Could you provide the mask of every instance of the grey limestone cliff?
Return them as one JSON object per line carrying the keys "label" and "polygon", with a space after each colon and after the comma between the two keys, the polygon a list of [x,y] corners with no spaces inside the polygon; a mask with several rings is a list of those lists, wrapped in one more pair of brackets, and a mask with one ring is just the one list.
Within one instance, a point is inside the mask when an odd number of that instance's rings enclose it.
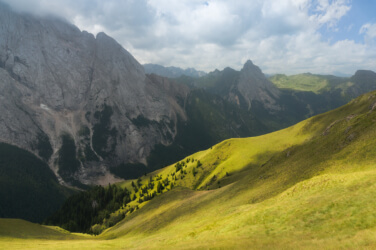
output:
{"label": "grey limestone cliff", "polygon": [[[142,66],[120,45],[115,40],[103,33],[99,33],[96,37],[62,20],[48,17],[38,17],[14,12],[6,6],[0,5],[0,140],[28,150],[45,159],[58,176],[62,176],[66,182],[77,181],[85,183],[98,183],[110,181],[112,177],[108,171],[109,165],[115,165],[126,162],[146,162],[146,158],[155,144],[160,143],[167,145],[171,143],[177,132],[175,127],[178,117],[185,119],[184,112],[174,97],[179,96],[184,99],[189,89],[181,87],[170,97],[166,88],[170,87],[146,75]],[[73,140],[78,161],[70,165],[64,164],[64,158],[70,157],[63,149],[64,137]],[[63,170],[64,166],[69,170]]]}
{"label": "grey limestone cliff", "polygon": [[245,101],[246,101],[248,110],[250,109],[253,101],[258,101],[264,104],[265,108],[269,110],[276,110],[280,109],[276,101],[279,96],[279,91],[265,76],[260,69],[260,68],[253,64],[249,59],[244,65],[240,73],[239,81],[237,85],[237,89],[242,96]]}

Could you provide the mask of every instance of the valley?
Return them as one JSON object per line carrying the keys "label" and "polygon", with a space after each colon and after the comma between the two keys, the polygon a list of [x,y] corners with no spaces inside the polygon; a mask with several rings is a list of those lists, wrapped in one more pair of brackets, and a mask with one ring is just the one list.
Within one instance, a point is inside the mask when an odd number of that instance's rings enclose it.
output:
{"label": "valley", "polygon": [[[375,114],[376,92],[370,92],[335,110],[309,119],[283,130],[257,137],[227,140],[208,149],[192,155],[187,158],[199,160],[202,164],[197,170],[197,175],[192,175],[192,169],[197,165],[190,162],[180,170],[173,165],[141,178],[142,186],[147,184],[150,177],[171,178],[172,173],[178,176],[185,175],[183,179],[177,178],[173,188],[149,201],[140,204],[140,209],[126,216],[124,220],[97,236],[82,239],[68,239],[71,235],[63,234],[67,238],[61,248],[78,247],[87,248],[91,247],[128,248],[202,248],[261,247],[311,248],[345,246],[350,248],[375,247],[375,236],[376,216],[372,207],[374,198],[375,158],[376,151],[374,147],[376,112]],[[59,247],[59,240],[53,237],[47,242],[41,239],[50,237],[41,231],[40,235],[1,237],[0,246],[21,247],[31,243],[35,246],[40,243],[47,247]],[[130,181],[118,185],[132,189]],[[213,176],[217,177],[213,183]]]}
{"label": "valley", "polygon": [[[326,24],[327,13],[321,11],[329,6],[335,9],[346,3],[339,1],[284,2],[271,8],[262,1],[247,7],[224,23],[220,19],[236,7],[212,2],[196,3],[195,15],[184,31],[177,29],[187,15],[175,16],[170,10],[185,12],[177,5],[167,9],[162,3],[156,8],[153,1],[83,1],[64,6],[59,13],[43,10],[61,5],[59,0],[49,7],[42,1],[15,2],[0,0],[0,249],[292,249],[347,248],[354,249],[376,249],[376,212],[373,205],[376,197],[376,79],[374,55],[375,24],[367,23],[357,29],[362,38],[335,41],[334,37],[323,37],[332,30],[342,32],[336,27],[338,19]],[[254,29],[261,17],[267,25],[279,19],[284,7],[293,11],[269,31],[264,26]],[[321,49],[306,45],[306,39],[314,41]],[[148,60],[169,65],[177,61],[181,67],[159,65]],[[101,22],[108,17],[103,12],[109,11],[114,21]],[[289,18],[295,10],[301,13],[297,19]],[[245,13],[252,13],[252,18],[237,19]],[[337,13],[346,13],[352,6],[348,6]],[[255,14],[247,10],[261,7]],[[308,34],[294,36],[303,30]],[[214,6],[215,12],[205,12]],[[342,29],[351,32],[351,26]]]}

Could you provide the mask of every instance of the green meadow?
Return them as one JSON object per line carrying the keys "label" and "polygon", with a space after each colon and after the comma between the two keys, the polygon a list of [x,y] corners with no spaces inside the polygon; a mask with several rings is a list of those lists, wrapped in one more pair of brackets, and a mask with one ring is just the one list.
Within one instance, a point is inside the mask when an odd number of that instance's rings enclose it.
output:
{"label": "green meadow", "polygon": [[305,74],[300,74],[287,76],[283,74],[278,74],[271,77],[269,79],[275,86],[281,89],[287,89],[301,91],[311,91],[317,94],[330,90],[332,88],[338,88],[344,90],[353,85],[349,78],[332,76],[330,75],[316,75],[308,73],[303,73]]}
{"label": "green meadow", "polygon": [[[373,206],[376,198],[376,92],[370,92],[335,110],[306,120],[286,129],[258,137],[226,140],[204,151],[198,152],[172,165],[148,174],[137,180],[127,181],[117,184],[131,191],[137,198],[126,206],[139,206],[136,211],[126,214],[125,218],[114,226],[106,229],[98,236],[70,233],[60,228],[35,224],[20,220],[0,219],[0,248],[9,249],[130,249],[229,249],[233,248],[248,249],[273,248],[280,249],[354,248],[369,249],[376,248],[376,211]],[[138,182],[142,188],[152,181],[156,182],[166,182],[165,188],[149,201],[138,202],[143,196],[142,191],[132,188],[132,183]],[[154,185],[150,192],[157,191],[159,185]]]}

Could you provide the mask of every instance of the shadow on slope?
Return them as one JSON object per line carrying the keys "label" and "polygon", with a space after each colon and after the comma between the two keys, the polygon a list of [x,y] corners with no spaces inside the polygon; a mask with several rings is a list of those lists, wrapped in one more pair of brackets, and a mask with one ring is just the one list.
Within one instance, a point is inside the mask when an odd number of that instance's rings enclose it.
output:
{"label": "shadow on slope", "polygon": [[8,144],[0,143],[0,217],[7,218],[20,218],[35,222],[40,222],[55,211],[62,205],[64,201],[74,191],[60,185],[56,177],[47,164],[29,152]]}

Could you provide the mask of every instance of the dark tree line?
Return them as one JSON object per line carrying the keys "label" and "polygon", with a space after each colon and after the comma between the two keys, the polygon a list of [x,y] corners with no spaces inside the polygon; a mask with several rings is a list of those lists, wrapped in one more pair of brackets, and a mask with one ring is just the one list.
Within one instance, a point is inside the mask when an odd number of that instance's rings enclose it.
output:
{"label": "dark tree line", "polygon": [[81,192],[68,198],[59,211],[54,214],[45,221],[46,224],[57,225],[72,232],[81,232],[90,233],[90,229],[92,225],[103,223],[103,220],[109,218],[110,214],[121,208],[125,204],[129,203],[131,201],[130,192],[126,189],[113,185],[109,185],[107,189],[100,186],[96,186],[86,191]]}
{"label": "dark tree line", "polygon": [[[135,201],[139,204],[150,200],[160,194],[173,188],[177,179],[176,171],[182,171],[182,177],[188,173],[182,168],[186,168],[188,163],[196,161],[192,158],[181,162],[177,162],[175,173],[168,174],[166,178],[162,178],[162,175],[150,176],[148,181],[143,186],[141,177],[131,183],[131,190],[124,189],[116,185],[109,185],[106,189],[100,186],[96,186],[86,191],[81,192],[70,197],[64,204],[59,211],[54,214],[45,221],[46,224],[55,225],[59,226],[71,232],[79,232],[99,234],[105,228],[113,226],[119,221],[124,218],[127,213],[131,213],[138,209],[138,205],[132,206],[127,203]],[[110,215],[121,208],[124,208],[116,214]],[[131,191],[133,189],[134,193]]]}
{"label": "dark tree line", "polygon": [[41,222],[59,208],[64,202],[67,197],[73,193],[73,191],[60,185],[56,177],[47,164],[28,151],[19,148],[5,143],[0,143],[0,218],[21,218],[33,222]]}

